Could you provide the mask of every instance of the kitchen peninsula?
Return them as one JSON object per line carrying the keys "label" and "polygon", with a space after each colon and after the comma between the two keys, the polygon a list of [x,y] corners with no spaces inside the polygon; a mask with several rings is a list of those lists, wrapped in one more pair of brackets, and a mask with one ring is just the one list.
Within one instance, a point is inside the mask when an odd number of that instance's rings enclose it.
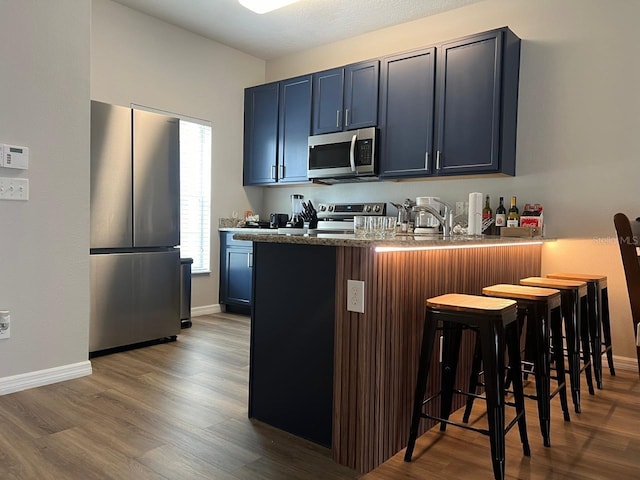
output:
{"label": "kitchen peninsula", "polygon": [[[247,233],[236,233],[234,239],[254,241],[253,299],[249,391],[249,416],[331,448],[334,460],[362,472],[369,471],[406,446],[424,318],[424,305],[427,298],[450,292],[480,294],[482,287],[497,283],[517,283],[522,277],[539,275],[541,268],[541,240],[489,237],[472,239],[411,236],[376,240],[344,235],[300,236]],[[364,313],[347,311],[347,280],[364,281]],[[472,337],[465,334],[463,341],[465,347],[458,379],[466,382],[472,354]],[[429,390],[435,393],[439,378],[439,363],[435,362],[434,370],[430,376]],[[423,432],[433,425],[423,420]]]}

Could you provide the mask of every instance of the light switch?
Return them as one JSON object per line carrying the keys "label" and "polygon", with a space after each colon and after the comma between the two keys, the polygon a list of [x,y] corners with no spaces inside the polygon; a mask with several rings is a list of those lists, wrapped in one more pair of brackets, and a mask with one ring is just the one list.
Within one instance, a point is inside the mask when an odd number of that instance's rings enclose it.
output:
{"label": "light switch", "polygon": [[27,201],[29,198],[29,180],[25,178],[0,178],[0,200],[6,200]]}

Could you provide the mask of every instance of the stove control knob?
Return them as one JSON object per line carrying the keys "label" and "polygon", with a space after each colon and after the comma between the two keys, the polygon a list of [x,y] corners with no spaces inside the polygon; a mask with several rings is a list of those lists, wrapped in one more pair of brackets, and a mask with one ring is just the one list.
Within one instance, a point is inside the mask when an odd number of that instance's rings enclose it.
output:
{"label": "stove control knob", "polygon": [[370,213],[371,211],[371,207],[370,205],[366,205],[364,208],[365,213]]}
{"label": "stove control knob", "polygon": [[320,207],[320,211],[324,211],[326,210],[326,206],[325,205],[321,205]]}
{"label": "stove control knob", "polygon": [[374,212],[376,213],[380,213],[381,210],[380,205],[375,205],[374,208]]}
{"label": "stove control knob", "polygon": [[328,209],[329,211],[333,211],[334,210],[334,206],[333,205],[329,205]]}

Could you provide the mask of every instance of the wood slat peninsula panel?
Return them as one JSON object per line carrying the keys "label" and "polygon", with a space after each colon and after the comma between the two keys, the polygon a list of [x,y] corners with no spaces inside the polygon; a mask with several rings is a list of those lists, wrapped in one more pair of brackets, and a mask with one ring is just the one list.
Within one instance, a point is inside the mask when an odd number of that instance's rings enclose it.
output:
{"label": "wood slat peninsula panel", "polygon": [[[447,293],[481,294],[483,287],[499,283],[518,283],[521,278],[540,274],[541,245],[511,246],[462,249],[380,252],[367,248],[341,247],[337,248],[335,349],[334,356],[334,399],[332,452],[336,461],[362,472],[371,470],[405,447],[407,442],[423,326],[425,302],[427,298]],[[365,281],[365,314],[346,311],[346,284],[349,279]],[[458,380],[466,383],[472,355],[472,334],[464,333]],[[438,360],[433,363],[427,392],[436,393],[440,375]],[[421,433],[434,425],[423,419]],[[440,407],[437,401],[430,404],[434,412]],[[460,407],[464,399],[459,397],[456,407]]]}

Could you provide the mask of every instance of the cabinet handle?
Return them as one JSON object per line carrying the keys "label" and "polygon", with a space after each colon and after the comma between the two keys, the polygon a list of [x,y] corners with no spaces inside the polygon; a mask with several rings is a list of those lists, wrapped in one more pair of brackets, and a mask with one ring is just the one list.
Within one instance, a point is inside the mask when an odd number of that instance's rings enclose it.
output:
{"label": "cabinet handle", "polygon": [[436,170],[439,170],[440,168],[440,152],[441,151],[437,150],[436,159]]}
{"label": "cabinet handle", "polygon": [[247,256],[247,268],[252,268],[253,264],[252,257],[253,257],[253,253],[248,253]]}
{"label": "cabinet handle", "polygon": [[339,122],[340,118],[340,110],[337,110],[336,113],[336,127],[339,128],[340,126]]}
{"label": "cabinet handle", "polygon": [[283,164],[279,166],[280,168],[280,177],[278,178],[283,179],[285,176],[285,165]]}
{"label": "cabinet handle", "polygon": [[345,126],[348,126],[349,124],[349,109],[345,109]]}
{"label": "cabinet handle", "polygon": [[429,170],[429,151],[425,152],[425,170]]}
{"label": "cabinet handle", "polygon": [[271,178],[274,180],[276,180],[276,165],[272,165],[271,170]]}

